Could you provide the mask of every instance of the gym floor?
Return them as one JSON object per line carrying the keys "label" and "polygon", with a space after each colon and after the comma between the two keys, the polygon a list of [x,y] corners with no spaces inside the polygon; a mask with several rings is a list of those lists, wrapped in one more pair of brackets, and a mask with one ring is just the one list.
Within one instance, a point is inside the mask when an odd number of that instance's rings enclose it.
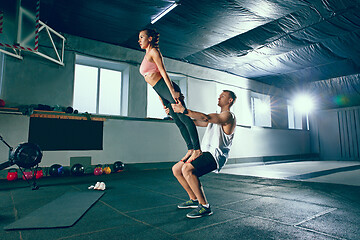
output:
{"label": "gym floor", "polygon": [[[315,162],[292,163],[272,164],[266,167],[251,165],[228,165],[222,174],[211,173],[201,178],[214,214],[205,218],[189,219],[185,216],[191,209],[177,209],[177,204],[188,199],[187,195],[172,175],[170,169],[164,169],[137,171],[125,171],[108,175],[54,178],[48,177],[39,180],[40,190],[32,191],[22,179],[11,183],[0,179],[0,239],[8,240],[17,239],[23,240],[38,239],[128,239],[249,239],[360,239],[360,187],[348,182],[344,184],[311,181],[311,177],[299,180],[290,180],[290,176],[307,176],[304,169],[308,168],[307,173],[313,171],[316,179],[321,172],[328,177],[332,174],[339,174],[340,170],[330,173],[325,170],[340,168],[331,164],[321,169],[315,167],[311,168],[311,164],[318,166]],[[106,182],[105,194],[72,227],[66,228],[7,231],[2,229],[9,224],[30,214],[37,209],[69,192],[88,191],[88,186],[93,185],[98,181]],[[345,176],[359,169],[353,164],[353,169],[343,168]],[[285,174],[286,170],[292,174]],[[58,211],[62,211],[60,205]],[[269,175],[272,170],[273,176]]]}

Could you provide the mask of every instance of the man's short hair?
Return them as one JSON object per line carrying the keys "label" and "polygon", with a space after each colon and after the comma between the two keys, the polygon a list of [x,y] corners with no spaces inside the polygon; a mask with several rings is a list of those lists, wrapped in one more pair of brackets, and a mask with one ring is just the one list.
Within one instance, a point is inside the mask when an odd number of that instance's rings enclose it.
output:
{"label": "man's short hair", "polygon": [[223,90],[223,92],[225,92],[229,93],[230,96],[233,100],[231,104],[230,103],[230,107],[233,105],[237,97],[233,91],[227,90]]}

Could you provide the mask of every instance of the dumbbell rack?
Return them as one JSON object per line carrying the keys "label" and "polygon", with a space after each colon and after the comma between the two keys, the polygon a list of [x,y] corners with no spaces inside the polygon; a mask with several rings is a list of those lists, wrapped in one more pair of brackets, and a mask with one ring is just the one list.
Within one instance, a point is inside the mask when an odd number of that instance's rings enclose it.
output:
{"label": "dumbbell rack", "polygon": [[2,138],[4,137],[0,136],[0,141],[2,141],[9,149],[9,160],[6,162],[0,164],[0,170],[2,170],[6,168],[16,164],[21,172],[29,185],[30,186],[32,186],[32,190],[38,190],[39,188],[39,187],[36,183],[36,175],[38,167],[38,165],[37,163],[34,172],[33,180],[33,184],[30,183],[26,176],[25,176],[23,171],[19,165],[17,165],[14,158],[14,153],[13,155],[14,149]]}

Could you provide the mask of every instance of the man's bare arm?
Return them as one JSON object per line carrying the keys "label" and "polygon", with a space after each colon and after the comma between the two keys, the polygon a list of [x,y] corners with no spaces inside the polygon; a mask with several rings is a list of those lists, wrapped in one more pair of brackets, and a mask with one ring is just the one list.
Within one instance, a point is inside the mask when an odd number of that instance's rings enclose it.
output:
{"label": "man's bare arm", "polygon": [[223,112],[219,114],[218,113],[206,114],[203,113],[190,110],[183,107],[181,103],[176,103],[178,104],[172,104],[174,111],[180,113],[184,113],[188,116],[196,120],[197,121],[209,123],[213,123],[218,124],[225,125],[229,123],[233,120],[233,115],[229,112]]}
{"label": "man's bare arm", "polygon": [[223,112],[219,114],[217,113],[205,114],[203,113],[190,110],[186,110],[189,112],[186,115],[199,121],[216,124],[225,125],[231,122],[233,118],[232,114],[229,112]]}
{"label": "man's bare arm", "polygon": [[207,127],[208,123],[208,122],[201,121],[194,119],[193,120],[195,125],[201,127]]}
{"label": "man's bare arm", "polygon": [[[208,122],[201,121],[194,119],[193,120],[195,125],[201,127],[207,127],[208,123]],[[167,115],[168,113],[168,116],[170,112],[168,108],[165,107],[165,111]]]}

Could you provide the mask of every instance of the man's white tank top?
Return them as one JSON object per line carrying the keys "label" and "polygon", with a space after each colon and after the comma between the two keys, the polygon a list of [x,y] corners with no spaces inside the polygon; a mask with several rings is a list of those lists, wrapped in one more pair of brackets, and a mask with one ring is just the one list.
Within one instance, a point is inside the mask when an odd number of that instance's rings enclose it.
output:
{"label": "man's white tank top", "polygon": [[[222,126],[218,124],[209,123],[206,130],[202,140],[201,149],[204,152],[210,152],[214,158],[217,164],[217,170],[214,171],[219,172],[226,162],[229,156],[230,147],[231,147],[235,130],[232,134],[228,135],[224,132]],[[230,112],[233,116],[234,118],[234,113]]]}

